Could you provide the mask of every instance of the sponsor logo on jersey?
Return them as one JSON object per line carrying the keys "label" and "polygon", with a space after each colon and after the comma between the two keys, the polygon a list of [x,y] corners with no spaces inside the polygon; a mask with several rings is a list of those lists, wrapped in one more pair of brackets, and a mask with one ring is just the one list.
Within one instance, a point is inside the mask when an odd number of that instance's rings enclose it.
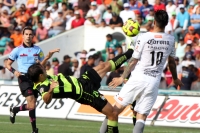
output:
{"label": "sponsor logo on jersey", "polygon": [[158,38],[162,38],[162,35],[156,35],[153,37]]}
{"label": "sponsor logo on jersey", "polygon": [[168,41],[158,40],[150,39],[152,40],[148,40],[147,43],[151,45],[156,44],[169,45],[171,43]]}
{"label": "sponsor logo on jersey", "polygon": [[122,101],[124,100],[120,97],[117,98],[121,101]]}
{"label": "sponsor logo on jersey", "polygon": [[162,47],[152,46],[148,46],[149,49],[160,50],[168,50],[168,48],[166,47]]}
{"label": "sponsor logo on jersey", "polygon": [[155,77],[156,79],[156,77],[159,73],[160,72],[156,70],[146,69],[144,70],[144,74],[148,76]]}

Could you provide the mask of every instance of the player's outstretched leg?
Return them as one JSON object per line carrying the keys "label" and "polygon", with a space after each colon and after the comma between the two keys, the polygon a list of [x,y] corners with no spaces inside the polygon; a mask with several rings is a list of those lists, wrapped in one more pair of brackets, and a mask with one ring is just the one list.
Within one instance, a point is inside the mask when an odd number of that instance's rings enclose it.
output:
{"label": "player's outstretched leg", "polygon": [[123,54],[117,56],[111,60],[110,60],[99,65],[95,67],[94,66],[94,70],[98,73],[101,78],[103,78],[105,76],[107,72],[116,70],[116,69],[120,68],[122,64],[132,57],[133,51],[133,49],[129,48],[131,49],[129,49]]}

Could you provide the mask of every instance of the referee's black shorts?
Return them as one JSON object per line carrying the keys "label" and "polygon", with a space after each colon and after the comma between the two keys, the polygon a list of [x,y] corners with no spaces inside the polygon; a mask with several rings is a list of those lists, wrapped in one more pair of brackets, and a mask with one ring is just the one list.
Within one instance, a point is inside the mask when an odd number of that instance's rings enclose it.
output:
{"label": "referee's black shorts", "polygon": [[76,101],[79,102],[79,103],[89,105],[96,109],[97,111],[102,112],[102,110],[105,106],[107,104],[107,100],[104,97],[98,90],[100,88],[101,78],[98,74],[94,69],[89,70],[89,71],[82,75],[81,76],[78,80],[81,84],[83,88],[83,92],[81,98]]}
{"label": "referee's black shorts", "polygon": [[21,93],[24,97],[28,97],[29,96],[34,95],[36,99],[38,96],[38,95],[37,91],[33,90],[33,86],[34,86],[33,82],[30,80],[26,74],[22,74],[24,75],[20,75],[18,78],[18,82]]}

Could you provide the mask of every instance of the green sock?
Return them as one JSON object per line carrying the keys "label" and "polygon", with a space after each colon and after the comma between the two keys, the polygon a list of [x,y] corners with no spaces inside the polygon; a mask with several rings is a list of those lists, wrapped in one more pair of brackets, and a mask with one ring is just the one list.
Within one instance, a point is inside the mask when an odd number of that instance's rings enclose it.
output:
{"label": "green sock", "polygon": [[119,122],[115,121],[108,120],[107,127],[107,132],[105,133],[119,133],[118,128],[118,123]]}
{"label": "green sock", "polygon": [[132,57],[133,51],[133,49],[129,49],[123,54],[119,55],[115,57],[111,60],[109,61],[111,65],[111,71],[113,71],[121,67],[122,64]]}

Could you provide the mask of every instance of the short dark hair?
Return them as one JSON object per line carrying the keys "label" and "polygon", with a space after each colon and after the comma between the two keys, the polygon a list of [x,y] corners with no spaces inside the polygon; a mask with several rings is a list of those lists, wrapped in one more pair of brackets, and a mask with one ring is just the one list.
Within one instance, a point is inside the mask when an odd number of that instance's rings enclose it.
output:
{"label": "short dark hair", "polygon": [[167,12],[163,10],[157,10],[155,13],[154,17],[156,22],[156,26],[157,26],[162,29],[164,29],[167,24],[168,24],[168,20],[169,18]]}
{"label": "short dark hair", "polygon": [[28,77],[34,82],[38,82],[39,78],[39,75],[42,74],[43,74],[43,70],[41,64],[39,63],[38,63],[31,65],[28,69]]}
{"label": "short dark hair", "polygon": [[106,37],[112,38],[114,37],[110,34],[107,34]]}
{"label": "short dark hair", "polygon": [[24,34],[26,30],[31,30],[33,34],[33,29],[31,27],[27,26],[23,29],[22,33],[24,36]]}

